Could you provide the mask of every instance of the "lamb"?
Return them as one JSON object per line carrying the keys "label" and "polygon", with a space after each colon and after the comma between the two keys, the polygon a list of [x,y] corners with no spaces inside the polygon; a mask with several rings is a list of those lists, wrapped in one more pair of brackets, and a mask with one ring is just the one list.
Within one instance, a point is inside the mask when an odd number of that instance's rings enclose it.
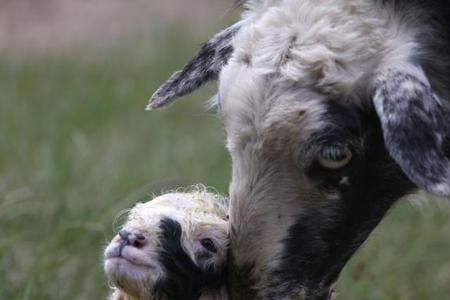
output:
{"label": "lamb", "polygon": [[450,195],[450,1],[440,0],[247,0],[241,20],[209,40],[183,70],[174,74],[151,98],[148,109],[157,109],[194,90],[208,80],[218,79],[218,93],[214,99],[226,136],[226,144],[232,159],[232,180],[230,186],[230,235],[229,280],[232,299],[288,299],[315,300],[332,298],[332,288],[345,264],[367,238],[389,209],[398,199],[419,189],[441,196]]}
{"label": "lamb", "polygon": [[218,195],[208,192],[203,188],[196,188],[188,192],[164,194],[146,203],[137,204],[129,213],[127,220],[122,229],[106,248],[104,266],[108,279],[115,288],[110,300],[174,300],[178,299],[195,300],[224,300],[228,298],[223,278],[225,274],[228,245],[229,241],[228,234],[227,207],[226,199]]}

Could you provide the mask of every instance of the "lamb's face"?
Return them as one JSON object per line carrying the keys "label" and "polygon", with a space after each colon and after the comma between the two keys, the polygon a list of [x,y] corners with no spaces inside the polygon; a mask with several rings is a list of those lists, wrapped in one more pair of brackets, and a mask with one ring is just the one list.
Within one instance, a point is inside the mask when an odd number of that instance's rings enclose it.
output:
{"label": "lamb's face", "polygon": [[112,284],[129,295],[141,299],[189,299],[196,296],[205,285],[212,284],[219,279],[225,266],[228,243],[227,212],[222,200],[216,195],[200,192],[186,193],[166,194],[146,203],[136,205],[130,212],[127,221],[120,232],[111,242],[105,250],[105,271]]}

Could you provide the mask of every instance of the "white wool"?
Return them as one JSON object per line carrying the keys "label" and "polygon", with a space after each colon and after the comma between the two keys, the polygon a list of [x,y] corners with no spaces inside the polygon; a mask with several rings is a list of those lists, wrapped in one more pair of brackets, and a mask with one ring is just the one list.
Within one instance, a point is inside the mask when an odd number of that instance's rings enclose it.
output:
{"label": "white wool", "polygon": [[[257,1],[253,4],[249,4],[250,9],[243,16],[243,29],[235,36],[234,46],[236,50],[232,62],[240,61],[250,64],[253,72],[261,74],[276,74],[284,80],[293,82],[297,85],[316,89],[325,94],[338,95],[347,95],[360,77],[378,63],[380,59],[390,59],[386,63],[400,62],[410,57],[416,46],[414,40],[419,32],[419,26],[414,24],[417,19],[413,10],[403,9],[403,16],[396,15],[390,10],[379,7],[370,0],[317,0],[311,1],[281,0],[279,1]],[[398,22],[400,20],[411,19],[410,26],[404,26],[405,22]],[[421,27],[420,32],[429,29]]]}

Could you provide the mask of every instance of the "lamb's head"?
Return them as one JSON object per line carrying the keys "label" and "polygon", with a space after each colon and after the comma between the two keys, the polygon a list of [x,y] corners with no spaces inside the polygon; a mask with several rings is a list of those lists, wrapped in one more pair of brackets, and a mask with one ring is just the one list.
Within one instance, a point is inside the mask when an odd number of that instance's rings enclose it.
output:
{"label": "lamb's head", "polygon": [[[450,164],[444,150],[450,127],[449,105],[442,100],[450,95],[441,83],[449,78],[447,69],[442,68],[449,60],[449,52],[434,54],[439,41],[428,34],[432,23],[434,31],[439,31],[438,12],[407,5],[408,1],[397,1],[398,6],[392,8],[387,1],[333,1],[285,0],[281,1],[252,1],[242,21],[213,38],[184,70],[178,73],[155,94],[149,108],[163,106],[183,91],[188,91],[214,76],[219,77],[219,91],[216,98],[219,115],[227,136],[227,146],[232,157],[233,169],[230,197],[232,280],[236,299],[326,299],[343,266],[379,222],[395,200],[418,187],[438,195],[448,195],[450,191]],[[436,64],[427,58],[440,56]]]}
{"label": "lamb's head", "polygon": [[120,232],[111,242],[105,251],[105,271],[111,283],[118,289],[117,295],[126,295],[126,299],[197,299],[202,291],[219,284],[225,270],[229,237],[228,237],[227,206],[223,198],[211,193],[200,191],[189,193],[173,193],[160,196],[149,202],[136,205],[130,212],[127,220]]}

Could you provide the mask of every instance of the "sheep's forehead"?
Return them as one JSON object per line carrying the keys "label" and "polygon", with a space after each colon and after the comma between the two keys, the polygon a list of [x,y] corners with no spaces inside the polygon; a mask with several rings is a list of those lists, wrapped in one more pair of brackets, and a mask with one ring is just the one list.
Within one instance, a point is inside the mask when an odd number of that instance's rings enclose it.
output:
{"label": "sheep's forehead", "polygon": [[348,93],[352,86],[374,61],[376,54],[381,52],[386,31],[380,19],[383,19],[383,11],[374,8],[372,2],[363,0],[349,1],[345,0],[329,1],[318,0],[324,4],[317,4],[317,0],[311,1],[297,1],[287,0],[267,2],[265,6],[260,9],[254,9],[244,16],[244,24],[233,43],[235,50],[233,61],[251,65],[255,72],[263,73],[278,74],[286,81],[294,81],[298,85],[306,87],[312,87],[326,94],[337,94]]}
{"label": "sheep's forehead", "polygon": [[[231,147],[240,142],[235,139],[237,132],[243,141],[251,136],[274,135],[274,129],[279,129],[278,134],[283,132],[291,136],[308,134],[310,126],[321,127],[318,118],[325,102],[330,99],[337,100],[346,98],[352,93],[359,80],[377,59],[377,53],[381,53],[384,46],[382,42],[386,33],[382,22],[375,22],[374,15],[384,14],[365,1],[324,1],[325,5],[317,5],[317,1],[266,1],[258,10],[258,4],[244,16],[244,24],[233,43],[235,51],[228,64],[221,72],[219,87],[219,97],[221,114]],[[300,132],[290,132],[294,128]],[[350,15],[343,19],[342,15]]]}
{"label": "sheep's forehead", "polygon": [[290,142],[285,139],[298,142],[299,139],[306,140],[310,134],[324,126],[321,117],[325,110],[326,97],[308,88],[277,84],[277,79],[270,76],[260,74],[254,71],[252,67],[246,65],[231,63],[224,68],[221,75],[219,89],[219,111],[227,136],[229,150],[237,149],[244,147],[250,142],[257,143],[268,143],[273,146],[276,142],[273,138],[283,143]]}

